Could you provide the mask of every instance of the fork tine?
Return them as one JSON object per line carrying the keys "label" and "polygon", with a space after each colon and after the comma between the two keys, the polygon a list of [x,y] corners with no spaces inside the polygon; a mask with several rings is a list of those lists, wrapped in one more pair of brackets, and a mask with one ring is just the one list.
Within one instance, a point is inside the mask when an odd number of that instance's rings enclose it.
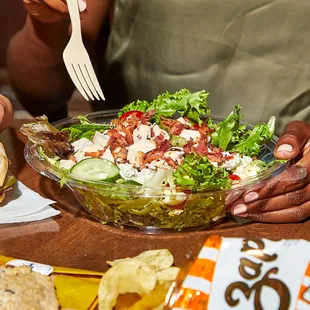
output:
{"label": "fork tine", "polygon": [[84,78],[81,70],[81,66],[79,64],[75,64],[73,63],[72,65],[78,79],[79,79],[80,83],[82,86],[84,90],[87,94],[90,99],[91,97],[91,100],[94,100],[94,98],[91,91],[88,86],[87,83]]}
{"label": "fork tine", "polygon": [[78,90],[87,101],[89,101],[89,99],[80,83],[79,79],[78,79],[74,70],[72,64],[68,63],[65,61],[65,64],[70,77],[74,84]]}
{"label": "fork tine", "polygon": [[86,69],[93,84],[97,92],[103,101],[105,98],[101,89],[101,87],[96,76],[96,74],[91,63],[90,64],[86,63],[88,64],[85,64]]}
{"label": "fork tine", "polygon": [[86,65],[85,64],[81,64],[80,67],[81,70],[87,84],[89,88],[92,93],[96,98],[97,100],[101,100],[100,99],[94,86],[92,82],[86,69]]}

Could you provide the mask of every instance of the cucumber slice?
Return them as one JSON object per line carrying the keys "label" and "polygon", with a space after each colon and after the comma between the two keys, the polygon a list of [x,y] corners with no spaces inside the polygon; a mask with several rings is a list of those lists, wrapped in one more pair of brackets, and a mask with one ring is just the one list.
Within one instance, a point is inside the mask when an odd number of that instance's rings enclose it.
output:
{"label": "cucumber slice", "polygon": [[71,168],[70,173],[71,173],[80,178],[91,181],[108,181],[112,182],[119,178],[119,168],[112,162],[106,159],[96,158],[86,158],[79,162]]}

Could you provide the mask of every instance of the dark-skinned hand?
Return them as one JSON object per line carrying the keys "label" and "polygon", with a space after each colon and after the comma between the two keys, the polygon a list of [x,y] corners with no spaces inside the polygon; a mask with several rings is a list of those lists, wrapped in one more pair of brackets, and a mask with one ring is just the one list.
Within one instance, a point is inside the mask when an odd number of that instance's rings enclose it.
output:
{"label": "dark-skinned hand", "polygon": [[283,133],[280,137],[275,148],[274,154],[277,159],[295,159],[295,163],[287,168],[281,173],[275,177],[267,181],[261,183],[242,194],[231,206],[231,213],[237,216],[261,222],[277,223],[294,222],[299,222],[307,219],[310,215],[310,125],[304,122],[298,121],[293,121],[287,125]]}

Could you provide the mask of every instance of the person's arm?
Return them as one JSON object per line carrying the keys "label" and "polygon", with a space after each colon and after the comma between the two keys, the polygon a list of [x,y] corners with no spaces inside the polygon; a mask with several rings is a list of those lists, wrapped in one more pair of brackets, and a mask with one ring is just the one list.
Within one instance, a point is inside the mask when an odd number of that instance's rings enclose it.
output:
{"label": "person's arm", "polygon": [[13,117],[13,108],[8,98],[7,98],[0,94],[0,132],[6,128],[12,123]]}
{"label": "person's arm", "polygon": [[[69,39],[70,24],[65,4],[60,1],[52,1],[53,5],[53,9],[48,5],[50,1],[45,0],[40,2],[32,0],[26,0],[26,7],[29,13],[24,28],[14,36],[9,45],[7,57],[7,62],[9,77],[13,88],[19,100],[30,113],[34,115],[38,115],[48,108],[44,103],[50,104],[52,102],[66,102],[70,97],[74,89],[74,86],[67,73],[62,58],[62,53]],[[90,53],[95,44],[102,25],[108,14],[111,1],[87,0],[87,10],[81,14],[83,38],[86,46]],[[57,8],[57,2],[61,5]],[[57,18],[57,21],[50,21]]]}

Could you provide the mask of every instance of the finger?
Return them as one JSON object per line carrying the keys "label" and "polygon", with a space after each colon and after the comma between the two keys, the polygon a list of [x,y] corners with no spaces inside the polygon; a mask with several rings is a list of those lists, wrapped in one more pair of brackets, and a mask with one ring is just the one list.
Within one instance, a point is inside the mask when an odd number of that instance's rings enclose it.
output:
{"label": "finger", "polygon": [[289,167],[277,176],[267,181],[263,182],[256,186],[253,186],[251,189],[244,193],[243,198],[245,203],[249,203],[258,200],[264,199],[268,197],[272,197],[280,195],[303,188],[309,181],[309,175],[306,167],[301,166],[297,165],[292,165],[294,166]]}
{"label": "finger", "polygon": [[68,13],[68,9],[66,4],[63,2],[59,0],[43,0],[44,3],[56,11],[61,13],[66,14]]}
{"label": "finger", "polygon": [[[40,0],[24,0],[24,3],[25,7],[30,15],[34,17],[38,20],[44,23],[52,23],[62,19],[63,17],[68,15],[68,13],[64,14],[57,10],[55,10],[46,3]],[[57,0],[57,2],[62,2],[59,0]]]}
{"label": "finger", "polygon": [[283,195],[280,195],[275,197],[258,200],[254,202],[246,204],[241,200],[235,203],[235,205],[232,209],[232,214],[235,215],[246,213],[250,213],[269,212],[280,210],[288,209],[292,207],[300,205],[310,200],[310,183],[308,185],[301,189],[295,191],[289,192]]}
{"label": "finger", "polygon": [[310,217],[310,201],[309,201],[301,205],[293,207],[288,209],[262,213],[251,213],[239,215],[237,216],[244,218],[250,219],[254,221],[260,222],[271,223],[291,223],[295,222],[295,223],[303,221]]}
{"label": "finger", "polygon": [[293,121],[287,125],[283,133],[280,137],[276,145],[274,153],[275,157],[279,159],[292,159],[296,157],[301,151],[303,147],[306,143],[310,137],[310,125],[304,122],[298,121]]}

